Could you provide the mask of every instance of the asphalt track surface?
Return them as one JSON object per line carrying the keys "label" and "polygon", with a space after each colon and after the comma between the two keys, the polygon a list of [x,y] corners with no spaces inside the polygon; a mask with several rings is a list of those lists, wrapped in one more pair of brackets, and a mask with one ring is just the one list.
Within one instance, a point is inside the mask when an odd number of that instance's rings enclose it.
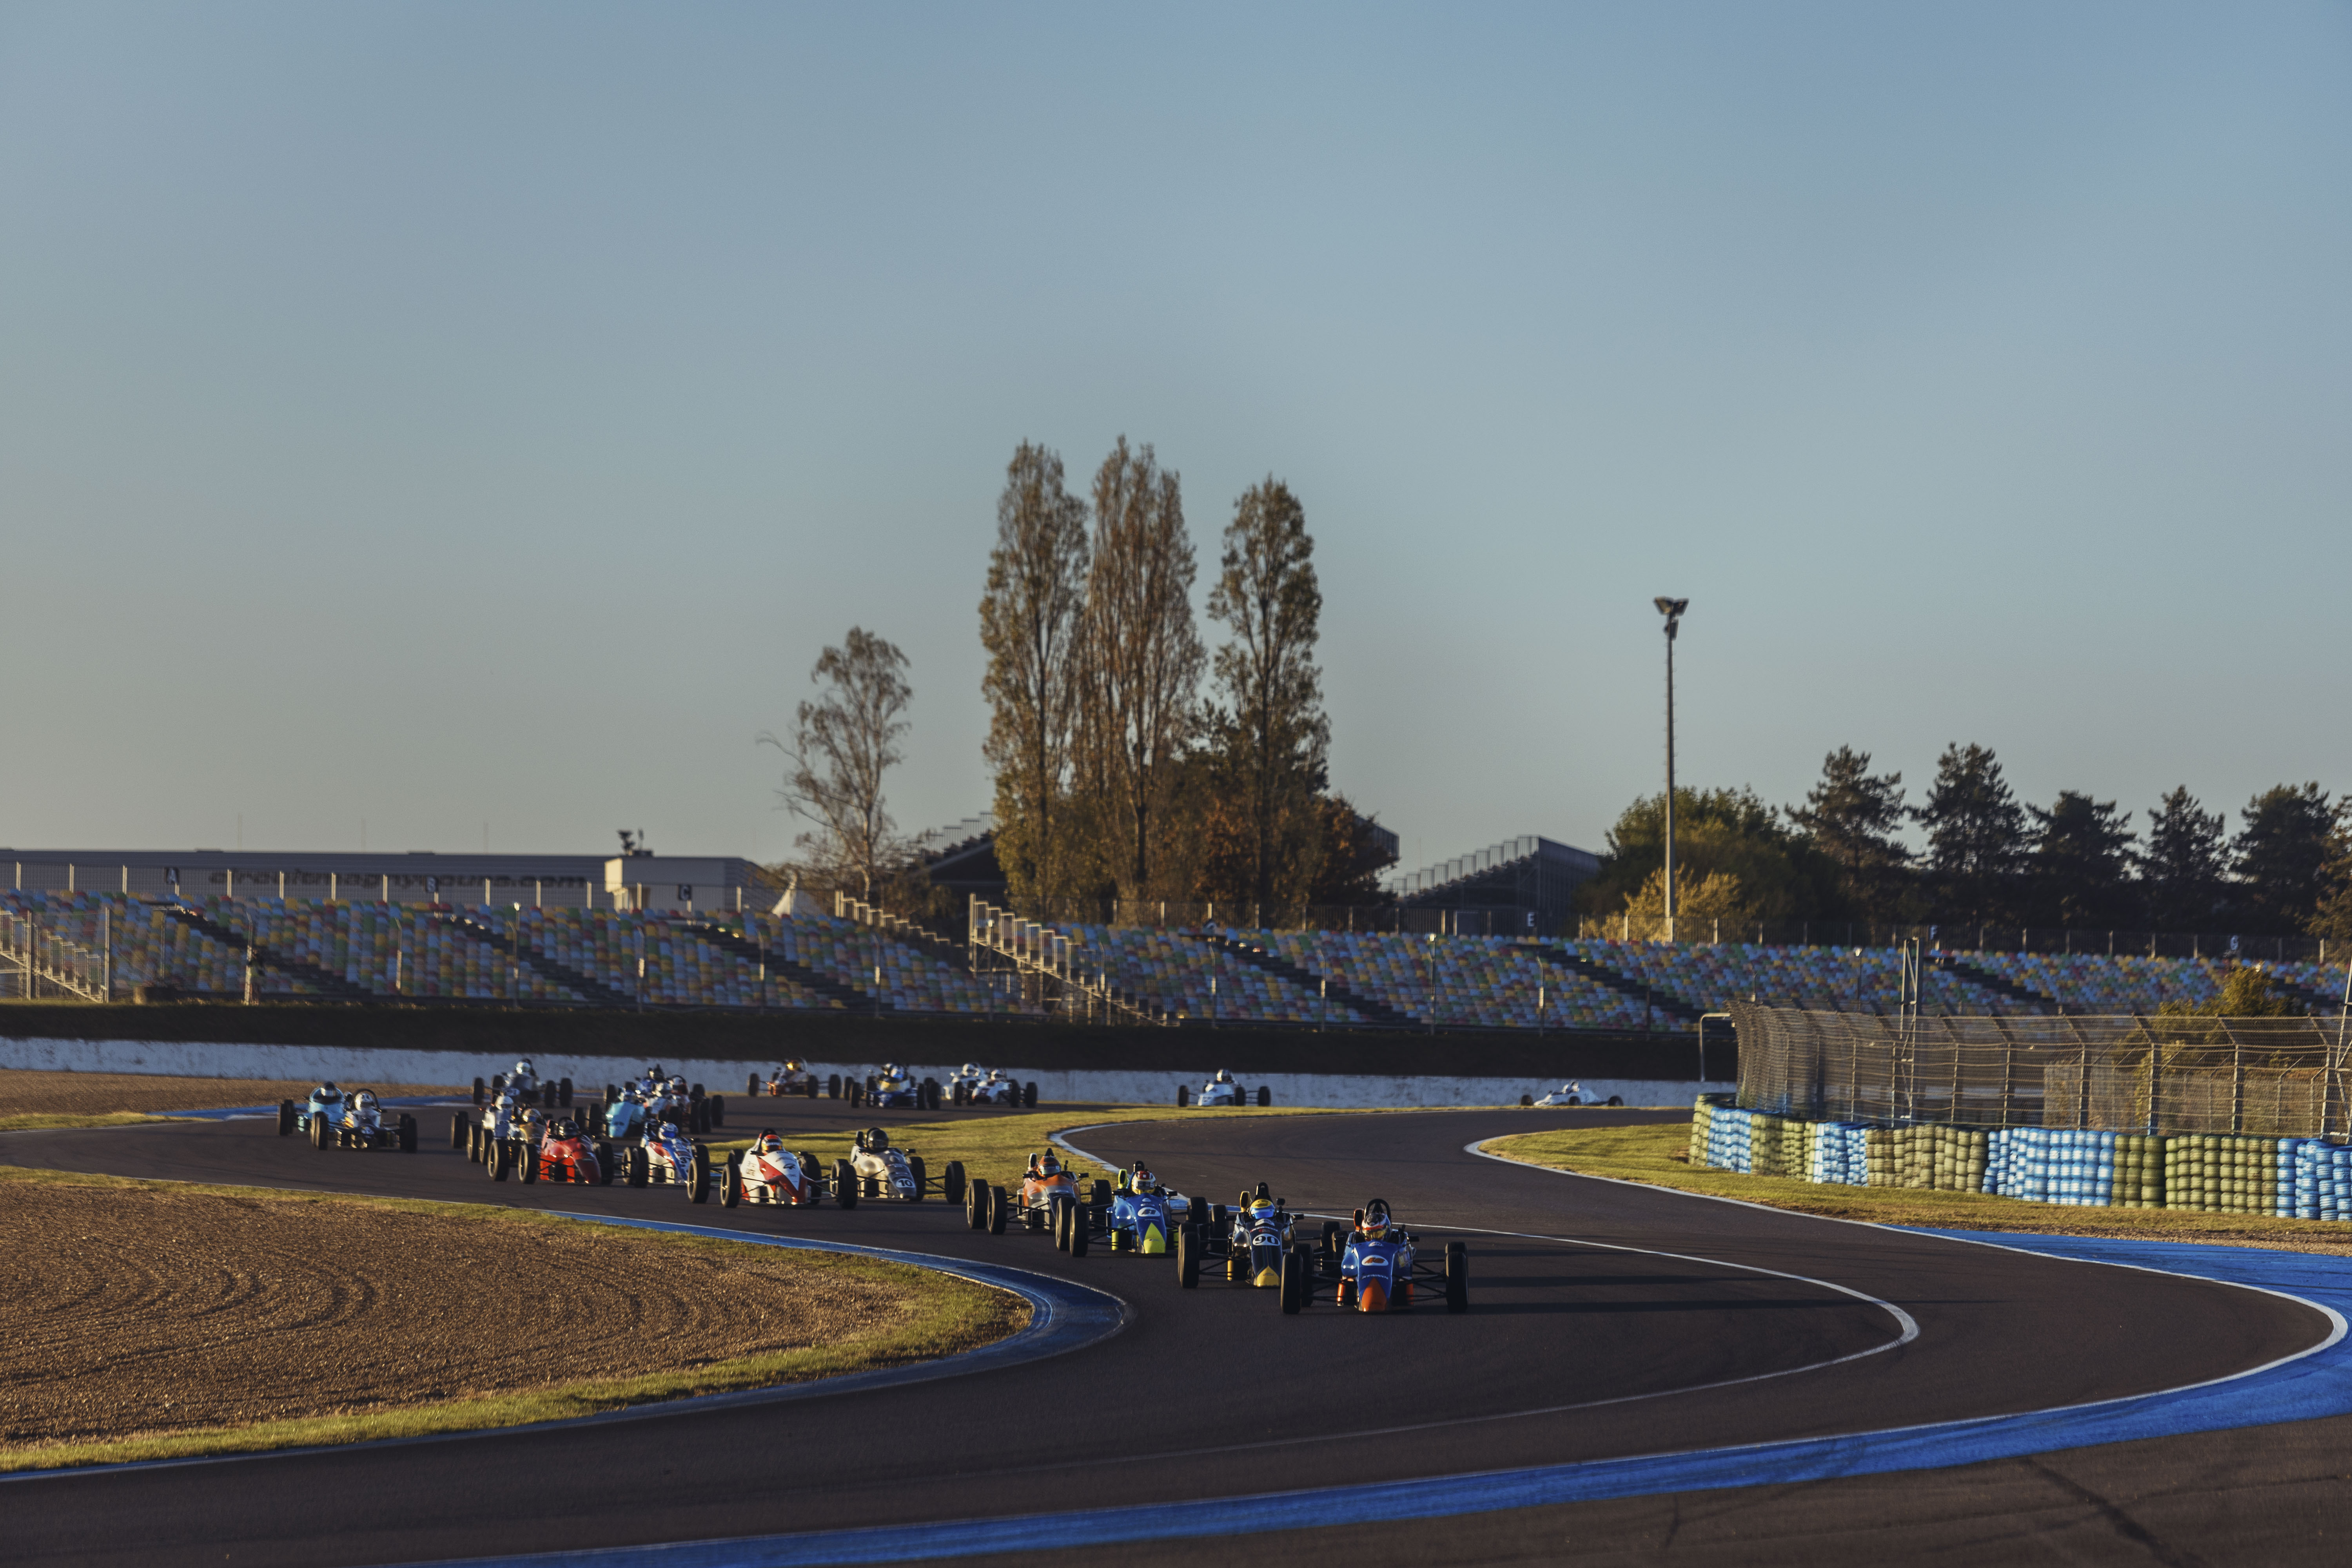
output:
{"label": "asphalt track surface", "polygon": [[[1473,1310],[1279,1315],[1274,1292],[1213,1282],[1181,1292],[1167,1259],[1058,1254],[1043,1235],[971,1233],[959,1208],[886,1204],[795,1212],[689,1205],[678,1191],[493,1184],[445,1143],[432,1112],[415,1155],[320,1152],[253,1121],[0,1135],[0,1163],[152,1177],[506,1204],[677,1221],[1007,1263],[1111,1289],[1134,1309],[1128,1329],[1081,1352],[1028,1364],[775,1408],[695,1408],[596,1427],[492,1434],[0,1484],[0,1557],[13,1563],[369,1563],[493,1556],[1174,1502],[1216,1509],[1218,1498],[1755,1443],[2043,1409],[2221,1378],[2315,1344],[2330,1326],[2307,1306],[2233,1288],[1758,1210],[1493,1163],[1462,1152],[1475,1139],[1628,1114],[1520,1110],[1235,1119],[1207,1113],[1071,1132],[1069,1141],[1108,1160],[1140,1159],[1181,1190],[1226,1202],[1260,1179],[1297,1208],[1338,1215],[1381,1195],[1418,1234],[1470,1244]],[[2352,1418],[2166,1438],[1939,1470],[1572,1505],[1087,1552],[1087,1562],[1276,1562],[1312,1550],[1365,1563],[1588,1560],[1725,1562],[2339,1562],[2352,1527]],[[822,1107],[774,1113],[787,1131],[859,1120]]]}

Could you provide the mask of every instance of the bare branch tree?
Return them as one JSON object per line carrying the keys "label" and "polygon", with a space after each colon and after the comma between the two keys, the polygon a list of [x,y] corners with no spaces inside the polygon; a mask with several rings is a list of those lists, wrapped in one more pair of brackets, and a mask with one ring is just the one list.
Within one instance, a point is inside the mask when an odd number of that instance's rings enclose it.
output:
{"label": "bare branch tree", "polygon": [[1183,518],[1179,475],[1158,468],[1150,445],[1131,453],[1123,436],[1098,470],[1094,485],[1095,545],[1087,585],[1086,631],[1089,721],[1107,764],[1107,789],[1117,819],[1111,826],[1113,872],[1126,898],[1148,898],[1156,872],[1153,829],[1160,804],[1173,784],[1176,760],[1193,727],[1203,653],[1194,627],[1190,595],[1197,568]]}
{"label": "bare branch tree", "polygon": [[984,754],[995,771],[998,855],[1015,900],[1050,900],[1063,891],[1067,858],[1057,836],[1057,807],[1067,783],[1081,679],[1077,654],[1087,546],[1086,503],[1066,493],[1060,457],[1024,441],[1011,460],[998,509],[998,539],[992,554],[981,613],[981,637],[988,658],[982,686],[992,712]]}
{"label": "bare branch tree", "polygon": [[785,751],[794,764],[780,795],[793,812],[816,825],[814,831],[800,835],[795,843],[810,852],[814,866],[837,886],[856,885],[861,898],[871,899],[876,882],[896,848],[884,800],[884,775],[903,758],[895,742],[909,726],[900,716],[912,700],[906,655],[892,643],[853,626],[841,647],[826,647],[810,675],[822,690],[818,700],[800,702],[790,744],[768,733],[760,740]]}

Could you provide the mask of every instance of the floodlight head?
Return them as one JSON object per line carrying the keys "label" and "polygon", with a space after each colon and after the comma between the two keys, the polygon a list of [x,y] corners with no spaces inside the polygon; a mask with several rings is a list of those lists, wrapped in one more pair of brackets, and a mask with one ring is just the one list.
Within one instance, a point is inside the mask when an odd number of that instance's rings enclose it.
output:
{"label": "floodlight head", "polygon": [[1689,602],[1687,598],[1672,598],[1664,596],[1659,596],[1653,600],[1658,611],[1671,620],[1678,618],[1685,612]]}

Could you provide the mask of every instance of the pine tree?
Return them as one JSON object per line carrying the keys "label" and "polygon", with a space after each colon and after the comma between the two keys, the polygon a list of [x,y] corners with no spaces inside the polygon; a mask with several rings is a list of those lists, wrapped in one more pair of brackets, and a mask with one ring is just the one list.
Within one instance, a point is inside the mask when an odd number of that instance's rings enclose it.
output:
{"label": "pine tree", "polygon": [[2252,798],[2241,815],[2245,825],[2232,844],[2239,882],[2241,923],[2247,931],[2266,934],[2300,933],[2316,911],[2323,893],[2323,868],[2327,862],[2330,836],[2336,825],[2336,809],[2315,781],[2299,788],[2282,784]]}
{"label": "pine tree", "polygon": [[2154,930],[2179,932],[2213,931],[2221,924],[2228,890],[2229,856],[2225,841],[2226,818],[2220,813],[2206,813],[2183,784],[2161,797],[2159,808],[2147,812],[2150,826],[2142,860],[2141,889],[2145,917]]}
{"label": "pine tree", "polygon": [[1894,835],[1906,817],[1900,772],[1874,776],[1868,772],[1872,755],[1843,746],[1825,758],[1822,781],[1809,792],[1805,806],[1789,809],[1788,818],[1809,838],[1814,850],[1837,864],[1845,900],[1872,921],[1893,918],[1911,858],[1909,849]]}
{"label": "pine tree", "polygon": [[1926,828],[1929,841],[1927,867],[1936,885],[1939,912],[1948,919],[1983,923],[2011,919],[2017,911],[2018,883],[2026,848],[2025,816],[1990,748],[1953,743],[1943,753],[1925,805],[1914,809],[1915,818]]}
{"label": "pine tree", "polygon": [[2037,828],[2031,868],[2038,921],[2062,926],[2109,930],[2137,925],[2138,910],[2133,881],[2134,837],[2127,816],[2114,802],[2101,803],[2080,792],[2062,791],[2051,809],[2029,808]]}

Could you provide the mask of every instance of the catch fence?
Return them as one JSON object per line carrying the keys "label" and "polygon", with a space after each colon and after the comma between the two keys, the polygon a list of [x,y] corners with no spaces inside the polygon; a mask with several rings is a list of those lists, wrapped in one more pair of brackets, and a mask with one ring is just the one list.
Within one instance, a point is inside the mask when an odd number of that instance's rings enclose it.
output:
{"label": "catch fence", "polygon": [[2352,1128],[2347,1096],[2346,1019],[2166,1016],[1947,1016],[1818,1011],[1734,1003],[1730,1009],[1739,1037],[1739,1108],[1806,1121],[2066,1128],[2135,1133],[2241,1133],[2280,1138],[2324,1137]]}

